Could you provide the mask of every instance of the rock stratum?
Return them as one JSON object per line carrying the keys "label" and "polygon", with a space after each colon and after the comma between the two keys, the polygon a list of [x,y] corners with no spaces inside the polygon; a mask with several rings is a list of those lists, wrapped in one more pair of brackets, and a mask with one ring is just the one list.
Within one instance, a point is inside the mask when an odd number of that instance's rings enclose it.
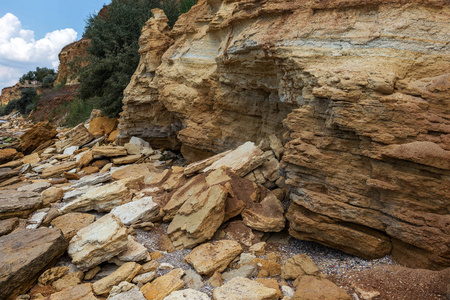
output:
{"label": "rock stratum", "polygon": [[392,254],[398,261],[409,266],[439,269],[450,265],[450,89],[449,2],[444,0],[386,1],[351,0],[343,1],[258,1],[254,0],[236,1],[201,0],[169,30],[166,17],[158,9],[143,29],[140,44],[141,61],[124,95],[124,109],[119,124],[119,140],[125,141],[132,136],[138,136],[150,142],[152,146],[179,149],[188,160],[194,161],[237,146],[248,140],[259,143],[274,134],[284,142],[281,169],[290,188],[290,206],[287,213],[290,234],[299,239],[315,241],[369,259]]}

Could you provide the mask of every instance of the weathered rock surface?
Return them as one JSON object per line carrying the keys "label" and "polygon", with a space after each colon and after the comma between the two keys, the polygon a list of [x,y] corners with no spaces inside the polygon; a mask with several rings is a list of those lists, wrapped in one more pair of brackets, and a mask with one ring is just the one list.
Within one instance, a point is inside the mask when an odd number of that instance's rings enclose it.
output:
{"label": "weathered rock surface", "polygon": [[164,300],[210,300],[209,296],[204,293],[201,292],[193,289],[183,289],[185,290],[176,291],[172,292],[169,296],[165,297]]}
{"label": "weathered rock surface", "polygon": [[70,287],[59,292],[52,294],[49,298],[49,300],[63,300],[70,299],[89,300],[93,300],[97,299],[94,295],[92,291],[92,287],[90,283],[85,283],[83,284],[78,285],[71,287]]}
{"label": "weathered rock surface", "polygon": [[319,275],[319,270],[312,260],[305,254],[295,255],[290,258],[286,260],[285,264],[281,267],[281,278],[288,280],[294,280],[301,276],[306,275]]}
{"label": "weathered rock surface", "polygon": [[217,288],[213,291],[213,296],[214,300],[229,300],[233,299],[252,300],[273,300],[278,299],[277,290],[270,288],[265,287],[264,285],[258,282],[245,278],[241,277],[237,277],[232,279],[227,282],[222,286]]}
{"label": "weathered rock surface", "polygon": [[345,290],[340,288],[330,281],[326,279],[321,279],[311,276],[305,276],[301,277],[296,291],[292,299],[296,300],[351,300],[352,299]]}
{"label": "weathered rock surface", "polygon": [[0,182],[2,182],[8,180],[8,179],[17,175],[20,173],[19,171],[11,169],[12,168],[0,168]]}
{"label": "weathered rock surface", "polygon": [[40,122],[36,124],[30,129],[25,132],[20,138],[21,140],[19,144],[19,147],[24,154],[29,154],[38,147],[43,144],[55,137],[57,133],[56,129],[47,121],[43,121],[45,122]]}
{"label": "weathered rock surface", "polygon": [[103,262],[108,260],[121,252],[125,249],[128,242],[127,233],[127,229],[115,215],[108,214],[98,220],[90,225],[78,231],[76,235],[72,239],[67,250],[74,264],[81,270],[85,271]]}
{"label": "weathered rock surface", "polygon": [[69,241],[74,237],[79,230],[92,224],[95,220],[95,216],[90,214],[82,213],[70,213],[57,217],[50,222],[53,227],[59,228],[62,232],[66,240]]}
{"label": "weathered rock surface", "polygon": [[87,128],[85,127],[83,123],[81,123],[67,132],[65,134],[65,139],[64,139],[60,141],[56,142],[56,147],[61,150],[63,150],[69,147],[74,146],[80,146],[80,147],[89,142],[93,139],[93,137],[89,132]]}
{"label": "weathered rock surface", "polygon": [[5,235],[9,233],[18,225],[19,221],[20,220],[16,217],[12,218],[9,218],[4,220],[0,220],[0,236]]}
{"label": "weathered rock surface", "polygon": [[8,162],[14,159],[18,154],[17,150],[12,148],[7,148],[5,149],[0,149],[0,164],[3,164]]}
{"label": "weathered rock surface", "polygon": [[193,249],[184,259],[187,263],[191,264],[200,275],[212,275],[215,271],[222,272],[234,258],[240,254],[243,250],[241,246],[238,242],[231,240],[221,240],[209,243],[205,243]]}
{"label": "weathered rock surface", "polygon": [[26,218],[31,213],[37,209],[42,205],[42,201],[40,196],[38,193],[28,192],[24,192],[12,191],[6,190],[8,191],[0,191],[0,219],[5,219],[13,217],[17,217]]}
{"label": "weathered rock surface", "polygon": [[75,168],[76,168],[77,164],[76,162],[64,162],[66,163],[57,164],[44,169],[42,172],[41,177],[44,178],[57,177],[64,173],[64,172],[69,171]]}
{"label": "weathered rock surface", "polygon": [[108,212],[115,207],[131,201],[133,195],[133,191],[141,185],[143,178],[133,178],[125,179],[97,187],[93,187],[89,189],[83,194],[71,202],[59,209],[63,214],[71,211],[83,211],[96,210],[100,212]]}
{"label": "weathered rock surface", "polygon": [[117,127],[117,121],[116,119],[112,119],[104,116],[100,116],[95,118],[90,121],[88,130],[89,132],[92,136],[97,137],[109,134]]}
{"label": "weathered rock surface", "polygon": [[2,295],[5,299],[13,299],[27,291],[43,270],[48,267],[58,259],[66,251],[67,243],[59,229],[40,228],[33,230],[24,230],[4,236],[0,237],[0,288]]}
{"label": "weathered rock surface", "polygon": [[161,300],[172,293],[174,291],[178,290],[182,288],[184,284],[183,280],[181,278],[185,272],[181,268],[177,268],[164,275],[157,278],[153,281],[143,286],[140,290],[147,300]]}
{"label": "weathered rock surface", "polygon": [[77,41],[66,46],[61,50],[58,56],[60,62],[58,68],[58,76],[54,84],[64,84],[71,85],[79,83],[78,80],[79,73],[78,68],[83,67],[87,65],[87,61],[85,58],[87,57],[87,53],[86,49],[90,44],[90,40],[85,38],[80,39],[82,40]]}
{"label": "weathered rock surface", "polygon": [[399,0],[385,1],[354,0],[344,1],[203,1],[178,20],[170,36],[162,14],[155,15],[144,28],[140,43],[141,61],[124,95],[124,111],[119,123],[121,141],[135,135],[156,144],[164,142],[179,147],[189,160],[195,160],[230,149],[247,141],[260,142],[275,134],[284,146],[283,152],[273,141],[275,155],[281,157],[288,185],[292,187],[290,197],[292,203],[288,215],[291,235],[300,239],[311,240],[366,258],[380,257],[390,253],[404,264],[433,268],[442,268],[450,265],[448,220],[449,180],[449,76],[450,53],[448,41],[449,6],[443,0],[403,2]]}
{"label": "weathered rock surface", "polygon": [[201,193],[198,197],[191,197],[183,204],[168,227],[167,232],[173,243],[176,248],[191,248],[211,238],[222,223],[225,215],[225,203],[228,193],[224,188],[219,185],[214,185]]}
{"label": "weathered rock surface", "polygon": [[133,201],[114,208],[110,213],[113,214],[121,220],[124,225],[130,225],[136,222],[140,222],[153,221],[158,216],[160,212],[160,208],[158,204],[153,201],[152,197],[145,197]]}
{"label": "weathered rock surface", "polygon": [[139,271],[142,267],[138,264],[134,262],[127,262],[110,275],[103,278],[95,282],[92,286],[93,290],[96,295],[104,295],[109,293],[113,286],[117,285],[123,281],[130,282],[133,278]]}
{"label": "weathered rock surface", "polygon": [[57,202],[62,200],[64,196],[64,191],[62,188],[56,187],[52,187],[45,190],[41,193],[41,198],[44,206],[48,205],[52,203]]}

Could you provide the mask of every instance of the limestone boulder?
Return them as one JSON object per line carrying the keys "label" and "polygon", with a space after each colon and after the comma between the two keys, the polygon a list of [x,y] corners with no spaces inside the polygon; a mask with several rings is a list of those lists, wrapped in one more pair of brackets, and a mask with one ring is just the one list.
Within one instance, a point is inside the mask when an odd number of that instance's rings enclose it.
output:
{"label": "limestone boulder", "polygon": [[333,283],[327,279],[319,278],[312,276],[305,276],[301,277],[295,293],[292,299],[295,300],[350,300],[352,299],[345,290],[340,288]]}
{"label": "limestone boulder", "polygon": [[188,263],[192,265],[199,274],[204,275],[212,275],[215,271],[222,272],[234,258],[236,258],[243,250],[241,246],[238,242],[231,240],[220,240],[209,243],[205,243],[193,249],[184,259]]}
{"label": "limestone boulder", "polygon": [[80,123],[80,124],[76,126],[70,130],[65,133],[64,138],[63,140],[56,142],[56,146],[58,150],[62,151],[72,146],[78,146],[80,147],[90,142],[93,138],[93,137],[89,132],[87,128],[85,127],[83,123]]}
{"label": "limestone boulder", "polygon": [[116,216],[110,214],[107,214],[90,225],[78,231],[71,241],[68,248],[68,255],[72,258],[72,262],[81,270],[85,271],[115,256],[121,252],[126,248],[128,241],[126,228]]}
{"label": "limestone boulder", "polygon": [[225,166],[229,168],[233,171],[239,176],[245,176],[246,174],[260,166],[264,161],[263,151],[252,142],[246,142],[234,150],[214,162],[203,170],[205,172],[217,169],[223,166]]}
{"label": "limestone boulder", "polygon": [[88,130],[91,135],[95,137],[99,137],[101,136],[110,134],[112,131],[116,129],[117,125],[117,119],[113,119],[103,116],[99,116],[101,117],[97,117],[93,118],[89,124],[89,126]]}
{"label": "limestone boulder", "polygon": [[47,121],[43,121],[45,122],[40,122],[36,124],[30,129],[25,132],[20,138],[19,148],[25,155],[30,154],[38,147],[43,144],[49,141],[56,136],[57,132],[55,128]]}
{"label": "limestone boulder", "polygon": [[124,299],[131,300],[146,300],[146,299],[140,291],[138,287],[136,286],[134,286],[134,287],[126,291],[125,291],[118,293],[114,293],[114,295],[109,294],[111,295],[106,299],[109,300],[120,300]]}
{"label": "limestone boulder", "polygon": [[264,285],[256,281],[251,280],[247,278],[237,277],[230,280],[223,285],[213,290],[213,296],[214,300],[229,300],[233,299],[252,300],[274,300],[278,298],[277,290],[270,288],[265,287]]}
{"label": "limestone boulder", "polygon": [[65,213],[73,211],[79,211],[83,212],[91,210],[95,210],[101,212],[108,212],[112,209],[123,204],[131,201],[134,191],[142,185],[143,177],[139,178],[133,178],[125,179],[104,185],[87,189],[85,193],[79,196],[75,200],[60,208],[61,213]]}
{"label": "limestone boulder", "polygon": [[82,213],[68,213],[57,217],[50,222],[53,227],[59,228],[62,232],[65,238],[68,242],[74,237],[79,230],[88,226],[95,221],[95,216],[90,214]]}
{"label": "limestone boulder", "polygon": [[117,285],[122,282],[125,281],[129,282],[135,277],[142,267],[138,264],[134,262],[127,262],[121,266],[115,271],[111,274],[95,282],[92,286],[93,290],[96,295],[104,295],[108,294],[111,290],[113,286]]}
{"label": "limestone boulder", "polygon": [[36,210],[42,205],[42,201],[40,195],[37,193],[28,192],[10,191],[5,190],[0,192],[0,219],[5,219],[13,217],[17,217],[24,218],[28,217],[32,212]]}
{"label": "limestone boulder", "polygon": [[23,294],[28,290],[44,269],[53,263],[66,251],[67,243],[59,229],[45,228],[30,230],[23,230],[0,237],[0,289],[4,298],[8,299],[12,299],[16,296]]}
{"label": "limestone boulder", "polygon": [[225,215],[225,203],[228,193],[224,188],[219,185],[214,185],[201,193],[198,197],[191,197],[183,204],[168,227],[167,232],[173,243],[176,248],[190,248],[211,238],[222,223]]}
{"label": "limestone boulder", "polygon": [[120,165],[131,164],[137,162],[142,156],[141,154],[138,154],[134,155],[128,155],[123,157],[113,158],[112,159],[112,163],[116,165]]}
{"label": "limestone boulder", "polygon": [[123,224],[128,225],[138,222],[151,222],[155,220],[159,216],[160,212],[160,206],[155,202],[154,202],[152,197],[143,197],[143,198],[132,201],[119,206],[111,210],[112,215],[113,214],[121,220]]}
{"label": "limestone boulder", "polygon": [[55,267],[47,270],[39,276],[38,281],[39,285],[51,285],[52,283],[68,274],[69,270],[69,268],[65,266],[61,266],[63,267]]}
{"label": "limestone boulder", "polygon": [[157,278],[151,282],[144,285],[140,290],[144,296],[148,300],[163,300],[166,296],[170,295],[174,291],[181,289],[184,285],[184,281],[180,278],[183,276],[184,272],[181,268],[177,268],[164,275]]}
{"label": "limestone boulder", "polygon": [[17,150],[12,148],[7,148],[3,149],[0,149],[0,164],[2,164],[6,163],[15,159],[15,158],[18,154]]}

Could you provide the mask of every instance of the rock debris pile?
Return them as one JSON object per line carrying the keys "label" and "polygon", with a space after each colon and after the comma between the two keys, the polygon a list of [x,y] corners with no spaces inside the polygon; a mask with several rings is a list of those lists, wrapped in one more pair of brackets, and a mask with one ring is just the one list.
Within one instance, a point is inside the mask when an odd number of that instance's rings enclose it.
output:
{"label": "rock debris pile", "polygon": [[[53,128],[48,122],[36,123],[21,135],[16,143],[0,150],[0,270],[0,289],[4,299],[252,299],[352,299],[351,295],[365,299],[377,299],[377,286],[368,290],[352,281],[338,281],[313,252],[306,254],[293,250],[283,251],[281,245],[288,246],[290,238],[285,231],[287,225],[285,215],[287,187],[279,169],[279,158],[283,151],[275,136],[257,146],[252,142],[247,142],[236,148],[185,166],[177,154],[152,149],[144,140],[134,137],[122,146],[113,143],[117,121],[98,116],[69,130]],[[6,132],[14,132],[18,126],[12,122],[2,125]],[[448,278],[448,273],[436,272],[440,278]]]}

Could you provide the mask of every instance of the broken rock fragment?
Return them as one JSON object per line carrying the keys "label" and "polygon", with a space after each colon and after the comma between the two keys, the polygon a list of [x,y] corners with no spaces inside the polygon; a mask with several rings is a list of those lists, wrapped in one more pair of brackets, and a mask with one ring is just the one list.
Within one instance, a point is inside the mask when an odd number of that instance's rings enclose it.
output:
{"label": "broken rock fragment", "polygon": [[236,258],[243,250],[241,246],[238,242],[231,240],[222,240],[203,244],[195,248],[185,257],[185,261],[193,266],[197,272],[202,275],[212,275],[215,271],[222,272],[234,258]]}
{"label": "broken rock fragment", "polygon": [[120,253],[126,248],[128,242],[127,229],[118,218],[111,214],[106,215],[90,225],[78,231],[69,244],[68,253],[71,258],[73,263],[81,270],[85,271],[105,261],[106,261]]}
{"label": "broken rock fragment", "polygon": [[215,300],[229,300],[233,299],[250,300],[274,300],[278,298],[277,290],[270,288],[266,287],[262,284],[258,282],[251,280],[247,278],[239,277],[235,277],[213,291],[213,296]]}

